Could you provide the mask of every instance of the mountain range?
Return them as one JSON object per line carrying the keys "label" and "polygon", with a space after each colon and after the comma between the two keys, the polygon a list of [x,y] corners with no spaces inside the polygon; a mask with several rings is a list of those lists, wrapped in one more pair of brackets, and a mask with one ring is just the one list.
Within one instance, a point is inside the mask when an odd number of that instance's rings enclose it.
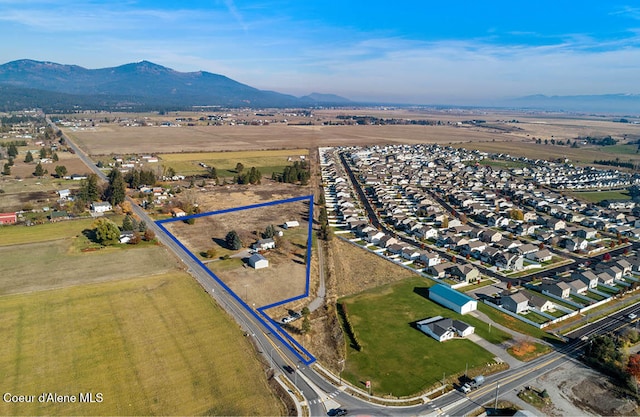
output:
{"label": "mountain range", "polygon": [[19,60],[0,65],[0,107],[38,107],[66,109],[70,106],[77,108],[121,108],[125,109],[162,108],[185,108],[193,106],[254,107],[284,107],[346,105],[352,102],[336,95],[314,93],[301,98],[272,91],[261,90],[233,80],[225,76],[204,71],[192,72],[181,72],[147,61],[100,69],[88,69],[78,66],[30,60]]}
{"label": "mountain range", "polygon": [[[246,107],[259,108],[282,107],[381,105],[402,106],[397,103],[356,103],[338,95],[313,93],[303,97],[297,97],[272,91],[261,90],[231,79],[225,76],[204,71],[190,72],[181,72],[147,61],[100,69],[88,69],[75,65],[69,65],[24,59],[0,65],[0,111],[39,107],[47,112],[68,111],[81,109],[139,111],[152,110],[173,110],[188,109],[195,106]],[[499,108],[633,115],[640,115],[640,95],[628,94],[606,94],[600,95],[553,96],[536,95],[493,101],[471,107],[490,107]],[[456,107],[455,102],[449,105],[436,107]]]}

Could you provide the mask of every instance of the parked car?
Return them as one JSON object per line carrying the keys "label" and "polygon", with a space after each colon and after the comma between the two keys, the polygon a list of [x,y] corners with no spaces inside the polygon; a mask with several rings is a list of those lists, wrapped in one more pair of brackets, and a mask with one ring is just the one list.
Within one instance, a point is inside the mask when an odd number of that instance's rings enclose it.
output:
{"label": "parked car", "polygon": [[286,324],[290,322],[294,321],[294,318],[289,316],[282,318],[281,323]]}

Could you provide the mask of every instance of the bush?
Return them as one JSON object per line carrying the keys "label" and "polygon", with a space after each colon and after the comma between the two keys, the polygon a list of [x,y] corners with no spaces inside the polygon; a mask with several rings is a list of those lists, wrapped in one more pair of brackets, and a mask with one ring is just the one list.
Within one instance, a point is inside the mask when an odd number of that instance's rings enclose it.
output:
{"label": "bush", "polygon": [[363,348],[359,341],[351,323],[348,316],[347,307],[344,303],[337,303],[337,309],[338,313],[342,319],[346,333],[351,342],[352,347],[358,351],[362,351]]}

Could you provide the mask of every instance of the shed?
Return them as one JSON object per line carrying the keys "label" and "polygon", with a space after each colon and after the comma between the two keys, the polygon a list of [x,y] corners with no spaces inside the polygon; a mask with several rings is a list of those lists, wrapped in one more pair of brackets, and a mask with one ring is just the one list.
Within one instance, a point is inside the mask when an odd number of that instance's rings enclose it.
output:
{"label": "shed", "polygon": [[267,259],[263,256],[259,254],[255,254],[250,257],[249,258],[249,265],[255,269],[260,269],[265,268],[269,266],[269,263]]}
{"label": "shed", "polygon": [[284,230],[285,229],[296,227],[299,227],[300,225],[298,221],[286,221],[283,226]]}
{"label": "shed", "polygon": [[465,314],[477,309],[477,301],[472,298],[445,285],[441,284],[437,284],[429,289],[429,299],[443,306],[459,313],[460,314]]}

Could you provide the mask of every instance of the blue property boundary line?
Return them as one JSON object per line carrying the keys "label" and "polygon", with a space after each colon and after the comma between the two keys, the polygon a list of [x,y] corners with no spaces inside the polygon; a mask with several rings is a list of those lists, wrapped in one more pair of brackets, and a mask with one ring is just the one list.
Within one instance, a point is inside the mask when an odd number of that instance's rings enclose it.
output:
{"label": "blue property boundary line", "polygon": [[[309,295],[310,279],[310,267],[312,243],[313,210],[314,200],[313,195],[309,195],[246,206],[184,216],[155,221],[155,224],[159,227],[197,263],[204,270],[237,301],[252,315],[260,322],[268,328],[273,327],[276,331],[272,333],[298,358],[306,365],[316,362],[316,358],[294,339],[274,320],[266,314],[266,310],[297,300],[304,298]],[[309,200],[308,236],[307,240],[305,288],[304,293],[254,310],[222,281],[215,273],[208,268],[166,228],[163,224],[190,219],[238,211]]]}

